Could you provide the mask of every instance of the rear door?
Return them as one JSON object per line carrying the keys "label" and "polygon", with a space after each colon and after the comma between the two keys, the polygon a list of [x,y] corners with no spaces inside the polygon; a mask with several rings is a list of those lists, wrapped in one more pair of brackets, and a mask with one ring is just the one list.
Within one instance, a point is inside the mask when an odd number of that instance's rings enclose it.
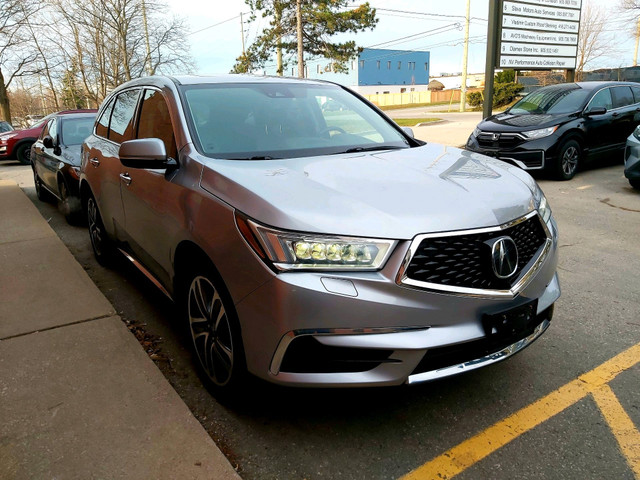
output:
{"label": "rear door", "polygon": [[633,92],[629,86],[616,86],[612,88],[613,100],[614,105],[612,139],[615,146],[620,147],[624,146],[627,138],[633,131],[635,127],[634,118],[637,112]]}
{"label": "rear door", "polygon": [[[131,168],[122,166],[121,175],[123,179],[121,187],[125,216],[127,240],[134,253],[157,278],[168,286],[171,267],[171,253],[175,245],[175,239],[185,226],[181,192],[184,187],[172,181],[177,170]],[[160,138],[164,143],[168,157],[178,158],[173,124],[167,100],[159,90],[147,88],[144,92],[139,114],[136,138]]]}

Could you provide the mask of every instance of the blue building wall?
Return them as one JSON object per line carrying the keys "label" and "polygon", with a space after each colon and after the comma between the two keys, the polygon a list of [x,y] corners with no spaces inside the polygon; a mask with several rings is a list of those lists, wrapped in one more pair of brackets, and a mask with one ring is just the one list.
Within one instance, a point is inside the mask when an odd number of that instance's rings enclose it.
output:
{"label": "blue building wall", "polygon": [[426,51],[417,51],[374,49],[364,49],[359,55],[357,68],[358,72],[358,86],[375,85],[396,85],[429,84],[430,53]]}

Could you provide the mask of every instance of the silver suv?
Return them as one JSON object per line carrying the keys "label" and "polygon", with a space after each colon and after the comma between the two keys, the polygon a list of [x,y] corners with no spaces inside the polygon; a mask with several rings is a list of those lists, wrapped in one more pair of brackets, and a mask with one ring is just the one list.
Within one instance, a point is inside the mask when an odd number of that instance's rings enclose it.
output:
{"label": "silver suv", "polygon": [[467,371],[505,359],[530,344],[548,328],[560,290],[557,277],[557,228],[544,195],[531,176],[518,168],[471,152],[418,141],[364,99],[339,85],[317,81],[231,75],[215,77],[149,77],[128,82],[111,93],[100,108],[94,130],[82,147],[81,193],[96,259],[105,264],[118,249],[181,307],[205,379],[220,390],[241,384],[246,371],[265,380],[287,385],[342,386],[393,385],[431,380]]}

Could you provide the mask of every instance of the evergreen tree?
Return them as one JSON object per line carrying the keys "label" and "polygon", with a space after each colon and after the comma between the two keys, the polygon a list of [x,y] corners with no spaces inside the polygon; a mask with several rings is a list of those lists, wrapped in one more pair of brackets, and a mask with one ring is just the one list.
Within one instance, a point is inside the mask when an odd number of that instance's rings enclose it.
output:
{"label": "evergreen tree", "polygon": [[[367,3],[362,4],[355,8],[349,8],[350,0],[302,0],[301,5],[302,27],[302,41],[304,53],[314,57],[323,57],[331,60],[334,72],[348,72],[348,61],[356,56],[360,50],[353,40],[341,42],[330,42],[331,37],[341,33],[356,33],[374,28],[377,22],[374,9]],[[287,58],[283,62],[283,69],[298,52],[296,10],[297,0],[244,0],[251,9],[253,19],[259,15],[270,20],[269,27],[265,28],[243,55],[238,58],[232,72],[241,73],[262,67],[270,60],[279,47]]]}

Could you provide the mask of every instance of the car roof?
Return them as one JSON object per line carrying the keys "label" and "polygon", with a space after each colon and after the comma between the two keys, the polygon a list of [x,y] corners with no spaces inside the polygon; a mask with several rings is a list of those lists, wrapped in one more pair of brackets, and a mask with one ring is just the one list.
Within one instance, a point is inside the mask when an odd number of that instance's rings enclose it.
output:
{"label": "car roof", "polygon": [[97,110],[93,110],[91,111],[85,111],[73,113],[66,113],[60,112],[54,115],[55,117],[59,117],[60,119],[75,118],[95,117],[97,113]]}
{"label": "car roof", "polygon": [[632,82],[610,81],[586,81],[584,82],[576,82],[576,85],[584,89],[588,90],[592,90],[597,89],[608,86],[636,86],[640,87],[640,83]]}

